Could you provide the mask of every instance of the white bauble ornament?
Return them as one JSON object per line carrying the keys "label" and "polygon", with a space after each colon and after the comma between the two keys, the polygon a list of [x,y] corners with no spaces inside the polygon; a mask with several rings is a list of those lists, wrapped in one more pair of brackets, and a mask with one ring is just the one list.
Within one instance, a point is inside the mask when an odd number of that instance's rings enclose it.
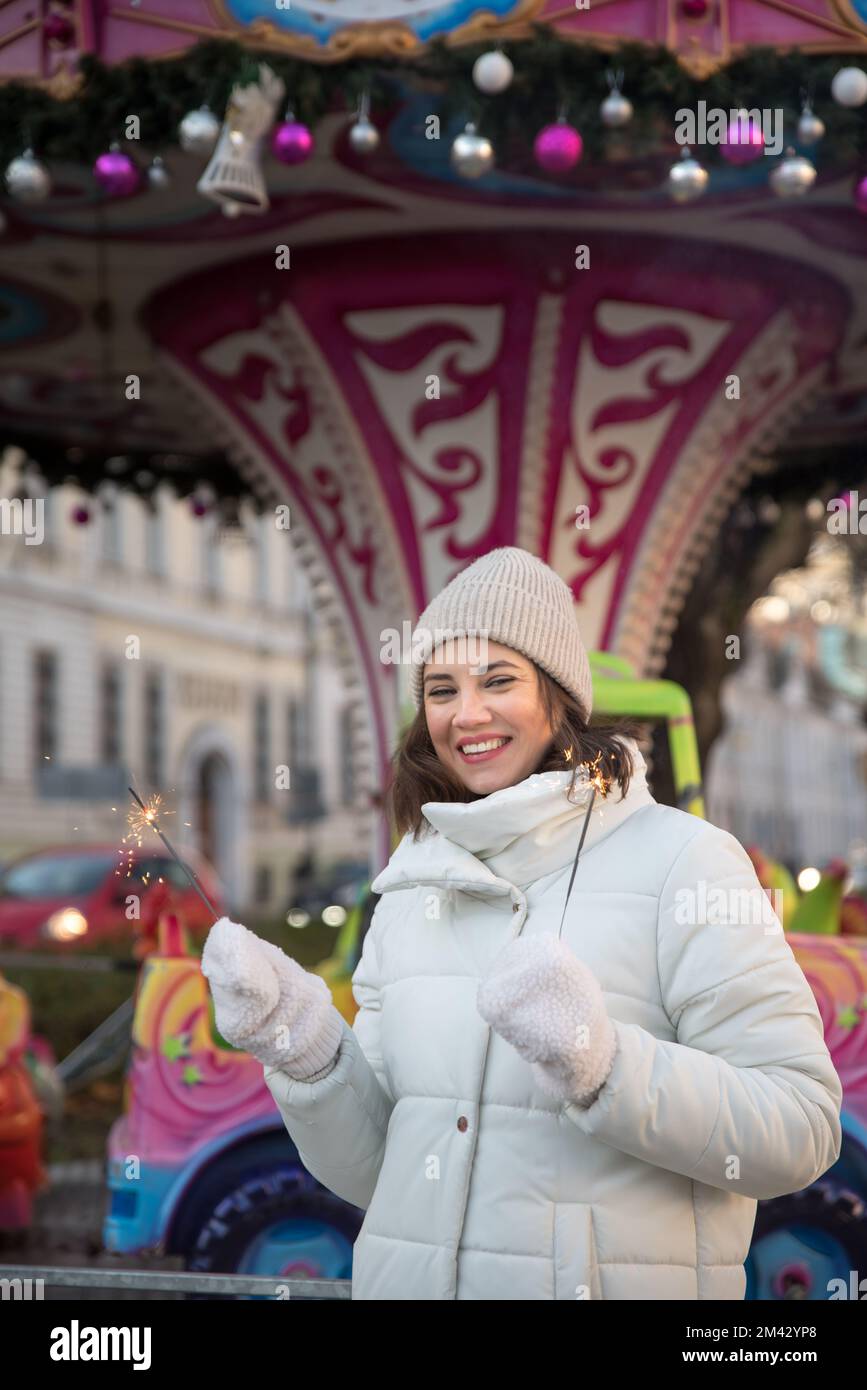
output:
{"label": "white bauble ornament", "polygon": [[678,162],[672,166],[668,178],[668,191],[673,200],[680,203],[691,201],[701,196],[706,190],[709,179],[708,171],[698,161],[693,158],[689,149],[684,147]]}
{"label": "white bauble ornament", "polygon": [[627,125],[633,115],[633,107],[631,102],[615,87],[604,100],[600,108],[600,115],[604,125],[609,128],[615,129]]}
{"label": "white bauble ornament", "polygon": [[29,147],[22,154],[11,161],[5,172],[7,188],[13,198],[23,203],[34,203],[42,201],[48,197],[52,188],[51,178],[46,167],[36,157]]}
{"label": "white bauble ornament", "polygon": [[179,137],[181,146],[186,152],[197,155],[208,155],[213,151],[221,130],[221,123],[207,105],[186,113],[179,126]]}
{"label": "white bauble ornament", "polygon": [[478,89],[487,94],[496,94],[508,88],[512,82],[514,71],[512,63],[505,54],[498,50],[483,54],[475,61],[472,74],[474,83]]}
{"label": "white bauble ornament", "polygon": [[486,137],[478,136],[474,122],[469,122],[453,143],[450,154],[450,161],[454,169],[461,177],[472,179],[480,177],[492,168],[494,161],[494,151],[490,142]]}
{"label": "white bauble ornament", "polygon": [[797,197],[806,194],[812,186],[818,174],[813,164],[804,157],[796,155],[792,149],[787,149],[785,157],[778,167],[770,173],[769,182],[774,193],[781,197]]}
{"label": "white bauble ornament", "polygon": [[360,115],[351,127],[349,133],[349,142],[355,152],[361,155],[367,155],[376,150],[380,143],[380,135],[377,129],[370,121],[366,115]]}
{"label": "white bauble ornament", "polygon": [[156,154],[147,169],[147,179],[149,187],[157,191],[161,191],[168,187],[171,181],[170,176],[161,157]]}
{"label": "white bauble ornament", "polygon": [[825,135],[825,124],[812,110],[808,102],[804,107],[797,128],[797,138],[799,144],[810,146],[817,143]]}
{"label": "white bauble ornament", "polygon": [[862,69],[855,67],[847,67],[841,69],[835,74],[831,84],[831,91],[834,99],[838,104],[848,107],[855,107],[863,105],[867,99],[867,74]]}

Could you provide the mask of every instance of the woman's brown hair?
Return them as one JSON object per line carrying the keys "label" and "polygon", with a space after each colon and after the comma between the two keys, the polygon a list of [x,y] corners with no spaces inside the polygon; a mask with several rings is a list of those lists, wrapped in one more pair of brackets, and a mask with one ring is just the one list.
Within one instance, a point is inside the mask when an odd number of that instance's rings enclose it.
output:
{"label": "woman's brown hair", "polygon": [[[641,738],[642,725],[635,720],[620,718],[589,724],[577,699],[533,662],[539,682],[542,704],[553,732],[553,737],[535,772],[573,771],[567,791],[572,792],[579,765],[588,761],[609,780],[618,784],[624,797],[627,793],[633,768],[631,754],[620,740]],[[386,804],[393,825],[400,836],[411,830],[417,841],[428,826],[421,809],[425,802],[468,802],[480,799],[479,795],[470,791],[438,758],[428,731],[423,702],[414,718],[403,733],[392,759],[392,774],[386,793]]]}

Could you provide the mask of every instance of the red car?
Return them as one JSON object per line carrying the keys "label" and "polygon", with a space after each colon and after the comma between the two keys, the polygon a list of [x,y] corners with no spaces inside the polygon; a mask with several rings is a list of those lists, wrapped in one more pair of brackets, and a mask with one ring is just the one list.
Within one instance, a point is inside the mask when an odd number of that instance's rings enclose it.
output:
{"label": "red car", "polygon": [[[60,944],[92,943],[110,937],[129,936],[131,940],[147,931],[157,908],[169,901],[195,939],[204,937],[214,919],[178,864],[163,850],[135,850],[131,871],[115,844],[93,844],[45,848],[8,864],[0,874],[0,943],[32,948],[50,942]],[[224,912],[222,887],[211,866],[193,851],[185,851],[183,856],[219,915]],[[132,894],[139,898],[139,920],[127,918],[127,899]]]}

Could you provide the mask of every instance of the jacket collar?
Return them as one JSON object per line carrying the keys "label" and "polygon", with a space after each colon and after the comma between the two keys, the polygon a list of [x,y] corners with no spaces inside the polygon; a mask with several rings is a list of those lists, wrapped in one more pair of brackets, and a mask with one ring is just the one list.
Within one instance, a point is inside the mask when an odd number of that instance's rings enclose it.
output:
{"label": "jacket collar", "polygon": [[[489,895],[513,894],[544,876],[573,863],[590,796],[586,773],[579,769],[571,799],[567,796],[571,772],[536,773],[519,783],[470,802],[427,802],[421,808],[432,829],[415,843],[410,831],[403,837],[387,865],[370,886],[377,893],[424,885],[460,888]],[[582,858],[635,811],[654,801],[646,781],[646,763],[634,739],[625,741],[633,756],[634,772],[625,799],[615,782],[607,798],[596,795],[582,850]]]}

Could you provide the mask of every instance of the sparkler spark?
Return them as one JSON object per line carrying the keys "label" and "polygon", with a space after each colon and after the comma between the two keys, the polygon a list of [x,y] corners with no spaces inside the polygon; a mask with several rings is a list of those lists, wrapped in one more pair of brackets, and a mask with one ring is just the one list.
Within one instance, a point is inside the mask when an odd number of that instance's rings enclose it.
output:
{"label": "sparkler spark", "polygon": [[[128,813],[127,821],[131,832],[123,840],[134,839],[141,848],[143,836],[148,829],[153,830],[158,836],[175,861],[185,874],[191,885],[216,919],[219,915],[206,895],[191,869],[180,858],[171,843],[160,828],[159,821],[160,816],[175,813],[162,810],[162,798],[160,794],[154,794],[146,803],[141,799],[132,787],[128,787],[137,807]],[[133,860],[133,851],[131,847],[127,852],[129,866],[127,876],[131,872]],[[145,883],[150,875],[146,874]]]}
{"label": "sparkler spark", "polygon": [[124,844],[129,837],[134,840],[141,848],[143,839],[149,831],[157,828],[156,823],[159,817],[173,813],[162,809],[163,799],[160,793],[156,793],[144,803],[140,803],[127,813],[127,824],[129,828],[129,835],[124,838]]}
{"label": "sparkler spark", "polygon": [[607,776],[599,765],[602,754],[601,750],[592,762],[586,761],[580,765],[587,768],[588,782],[603,798],[607,797],[611,786],[612,778]]}

